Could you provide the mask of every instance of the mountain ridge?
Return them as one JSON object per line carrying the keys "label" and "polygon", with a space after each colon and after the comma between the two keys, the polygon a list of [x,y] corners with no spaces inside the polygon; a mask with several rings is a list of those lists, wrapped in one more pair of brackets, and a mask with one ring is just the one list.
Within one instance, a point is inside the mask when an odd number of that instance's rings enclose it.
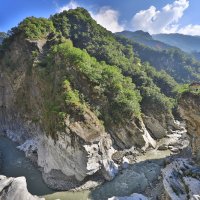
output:
{"label": "mountain ridge", "polygon": [[168,49],[175,48],[175,46],[172,46],[165,43],[161,41],[157,40],[154,39],[152,35],[151,35],[147,32],[141,31],[143,30],[139,30],[134,32],[130,31],[124,31],[115,33],[115,34],[120,35],[122,35],[137,42],[142,44],[151,48],[153,48],[157,50],[164,50]]}
{"label": "mountain ridge", "polygon": [[153,38],[160,41],[165,43],[169,45],[175,46],[179,48],[188,53],[193,53],[191,52],[195,51],[199,52],[200,50],[200,36],[194,36],[181,34],[175,33],[173,34],[160,34],[152,35]]}

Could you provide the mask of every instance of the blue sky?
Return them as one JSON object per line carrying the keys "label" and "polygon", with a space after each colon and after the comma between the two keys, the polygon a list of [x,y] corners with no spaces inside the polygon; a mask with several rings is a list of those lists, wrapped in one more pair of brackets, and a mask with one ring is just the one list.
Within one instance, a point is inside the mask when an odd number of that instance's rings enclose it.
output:
{"label": "blue sky", "polygon": [[200,4],[200,0],[123,0],[125,1],[119,0],[0,0],[0,31],[6,31],[17,24],[27,16],[48,17],[52,14],[59,12],[65,9],[74,8],[78,6],[84,7],[89,10],[92,16],[96,19],[98,23],[102,25],[109,30],[113,32],[125,30],[130,30],[134,31],[139,29],[153,33],[170,33],[177,32],[185,34],[200,35],[200,11],[199,13]]}

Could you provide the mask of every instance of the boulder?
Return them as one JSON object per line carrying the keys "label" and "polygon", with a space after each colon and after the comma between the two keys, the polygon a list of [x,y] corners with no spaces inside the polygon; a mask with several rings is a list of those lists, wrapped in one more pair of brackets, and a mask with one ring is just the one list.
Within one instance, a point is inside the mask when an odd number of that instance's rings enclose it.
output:
{"label": "boulder", "polygon": [[27,185],[25,177],[9,178],[8,178],[5,176],[0,175],[0,199],[5,200],[45,200],[44,198],[40,198],[36,196],[31,195],[28,191],[27,189]]}

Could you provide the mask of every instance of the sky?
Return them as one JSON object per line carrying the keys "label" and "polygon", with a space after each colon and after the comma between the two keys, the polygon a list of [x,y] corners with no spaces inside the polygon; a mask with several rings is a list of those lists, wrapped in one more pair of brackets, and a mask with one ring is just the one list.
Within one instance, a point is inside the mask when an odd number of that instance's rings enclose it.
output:
{"label": "sky", "polygon": [[16,25],[21,21],[28,16],[43,17],[48,17],[58,12],[62,12],[64,10],[73,9],[77,7],[82,7],[86,8],[97,22],[112,32],[117,32],[125,30],[135,31],[140,30],[146,31],[152,34],[165,33],[179,33],[191,35],[200,35],[200,0],[0,0],[0,32],[2,31],[6,32]]}

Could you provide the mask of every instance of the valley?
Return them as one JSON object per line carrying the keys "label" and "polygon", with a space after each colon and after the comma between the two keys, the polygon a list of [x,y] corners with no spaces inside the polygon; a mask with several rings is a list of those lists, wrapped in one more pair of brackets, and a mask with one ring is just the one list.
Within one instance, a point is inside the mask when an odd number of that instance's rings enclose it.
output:
{"label": "valley", "polygon": [[0,171],[0,200],[35,200],[44,199],[49,200],[92,199],[96,200],[119,199],[183,200],[199,198],[200,185],[199,148],[200,135],[199,102],[199,91],[191,89],[191,83],[198,85],[200,78],[200,64],[197,60],[173,45],[156,40],[150,34],[139,31],[135,33],[125,32],[114,34],[97,23],[85,8],[77,8],[55,14],[48,18],[27,17],[15,27],[3,38],[0,47],[0,130],[1,134],[0,139],[1,166]]}

